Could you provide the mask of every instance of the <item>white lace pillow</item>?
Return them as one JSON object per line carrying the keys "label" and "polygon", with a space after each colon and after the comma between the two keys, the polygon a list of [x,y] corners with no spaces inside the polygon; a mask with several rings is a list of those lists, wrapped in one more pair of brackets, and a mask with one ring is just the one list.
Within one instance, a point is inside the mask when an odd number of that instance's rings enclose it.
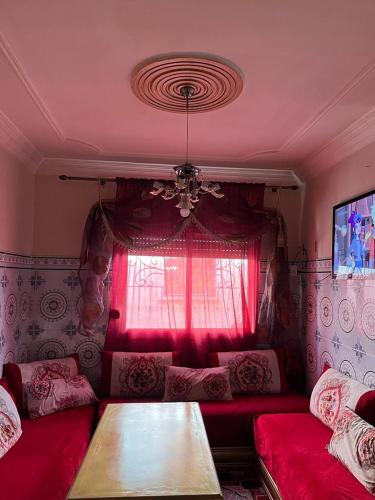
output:
{"label": "white lace pillow", "polygon": [[48,379],[31,382],[25,385],[25,391],[29,416],[33,419],[46,415],[68,409],[91,404],[97,401],[95,394],[90,384],[85,376],[81,375],[64,379]]}
{"label": "white lace pillow", "polygon": [[20,418],[15,404],[9,393],[0,384],[0,458],[2,458],[13,446],[18,440],[22,433]]}
{"label": "white lace pillow", "polygon": [[229,366],[230,374],[231,389],[233,394],[245,394],[278,393],[287,391],[287,385],[284,370],[284,358],[283,351],[279,349],[266,349],[268,350],[236,351],[210,353],[210,366]]}
{"label": "white lace pillow", "polygon": [[166,375],[164,401],[193,401],[216,400],[229,400],[233,399],[230,388],[229,371],[228,366],[220,367],[196,369],[184,367],[168,366],[165,369]]}
{"label": "white lace pillow", "polygon": [[323,373],[317,382],[312,392],[310,400],[310,412],[319,419],[326,425],[333,430],[336,422],[347,406],[362,418],[372,424],[375,418],[375,391],[355,380],[351,379],[345,375],[334,369],[330,368]]}
{"label": "white lace pillow", "polygon": [[72,377],[78,375],[79,371],[79,357],[75,354],[65,358],[59,359],[37,361],[28,363],[5,363],[3,369],[4,375],[15,398],[17,406],[19,410],[26,410],[26,405],[24,394],[24,385],[28,383],[34,383],[38,380],[41,381],[46,380]]}
{"label": "white lace pillow", "polygon": [[329,453],[342,462],[349,470],[371,493],[375,493],[375,428],[362,419],[352,411],[347,408],[343,413],[337,422],[328,449]]}
{"label": "white lace pillow", "polygon": [[149,353],[121,352],[103,351],[102,356],[102,395],[105,396],[129,398],[162,397],[165,389],[165,367],[171,365],[175,365],[179,364],[180,356],[180,352],[155,352]]}

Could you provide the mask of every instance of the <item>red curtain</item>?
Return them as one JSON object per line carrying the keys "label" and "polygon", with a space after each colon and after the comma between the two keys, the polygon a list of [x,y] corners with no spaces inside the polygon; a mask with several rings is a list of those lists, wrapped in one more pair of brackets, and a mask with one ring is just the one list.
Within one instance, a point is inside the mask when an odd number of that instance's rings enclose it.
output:
{"label": "red curtain", "polygon": [[184,363],[191,366],[204,366],[207,362],[207,353],[211,351],[253,348],[257,314],[259,279],[260,243],[259,237],[267,226],[266,217],[259,215],[262,208],[264,185],[222,184],[224,198],[219,200],[208,195],[204,195],[189,219],[181,218],[173,200],[169,202],[149,195],[152,182],[136,180],[118,180],[114,236],[127,245],[114,245],[112,276],[112,296],[109,326],[104,349],[147,352],[153,351],[180,350],[184,356]]}

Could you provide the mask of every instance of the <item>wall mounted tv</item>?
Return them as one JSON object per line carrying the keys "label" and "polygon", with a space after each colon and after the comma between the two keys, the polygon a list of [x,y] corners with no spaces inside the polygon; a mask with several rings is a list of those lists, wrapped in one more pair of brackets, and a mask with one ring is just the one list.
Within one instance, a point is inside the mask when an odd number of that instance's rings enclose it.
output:
{"label": "wall mounted tv", "polygon": [[332,273],[333,277],[362,277],[373,274],[375,275],[375,189],[369,192],[335,206],[333,210],[332,258]]}

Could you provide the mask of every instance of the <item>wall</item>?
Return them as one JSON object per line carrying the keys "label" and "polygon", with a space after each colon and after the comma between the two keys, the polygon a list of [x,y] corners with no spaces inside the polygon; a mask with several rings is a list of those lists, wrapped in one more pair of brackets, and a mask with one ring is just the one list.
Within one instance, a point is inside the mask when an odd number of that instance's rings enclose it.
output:
{"label": "wall", "polygon": [[[35,218],[33,248],[33,255],[44,255],[78,257],[80,253],[83,230],[86,218],[92,205],[98,200],[98,185],[94,182],[62,181],[55,175],[37,175],[35,193]],[[109,183],[102,187],[102,198],[115,198],[116,188],[115,183]]]}
{"label": "wall", "polygon": [[18,253],[27,255],[31,255],[33,242],[34,200],[34,175],[24,166],[0,148],[0,251]]}
{"label": "wall", "polygon": [[12,254],[23,254],[27,256],[31,254],[33,239],[34,193],[34,176],[29,170],[0,148],[0,249],[6,253],[0,253],[0,377],[2,372],[3,361],[10,361],[23,358],[24,349],[21,345],[22,328],[26,321],[29,311],[29,284],[31,260],[29,257],[19,257]]}
{"label": "wall", "polygon": [[332,206],[369,190],[375,188],[375,144],[372,144],[321,175],[309,181],[306,187],[306,200],[303,227],[303,240],[308,252],[309,261],[304,274],[304,326],[306,350],[306,363],[310,388],[314,384],[320,373],[325,361],[356,379],[375,388],[375,278],[360,278],[332,280],[330,275],[331,261]]}

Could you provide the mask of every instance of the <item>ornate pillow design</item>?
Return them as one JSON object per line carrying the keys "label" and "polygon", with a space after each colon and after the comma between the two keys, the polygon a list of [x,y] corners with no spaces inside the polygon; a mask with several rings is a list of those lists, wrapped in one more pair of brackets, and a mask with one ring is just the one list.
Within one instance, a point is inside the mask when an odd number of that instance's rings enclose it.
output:
{"label": "ornate pillow design", "polygon": [[70,378],[46,379],[41,383],[37,378],[29,383],[25,384],[25,390],[28,413],[32,419],[67,409],[91,404],[97,401],[95,394],[86,377],[82,375],[78,375]]}
{"label": "ornate pillow design", "polygon": [[348,409],[343,412],[341,416],[337,421],[328,449],[329,453],[342,462],[349,470],[371,493],[375,493],[375,428],[362,419],[351,410]]}
{"label": "ornate pillow design", "polygon": [[176,364],[179,358],[179,353],[168,352],[148,353],[114,352],[104,351],[102,355],[102,394],[105,395],[125,397],[159,397],[163,396],[165,387],[165,366]]}
{"label": "ornate pillow design", "polygon": [[16,364],[10,363],[5,364],[3,368],[5,377],[16,399],[17,407],[21,410],[26,408],[24,393],[24,385],[33,382],[39,381],[41,387],[48,387],[48,380],[55,379],[72,377],[78,375],[79,371],[79,364],[77,355],[73,355],[62,359],[47,360]]}
{"label": "ornate pillow design", "polygon": [[317,382],[312,392],[310,400],[310,411],[326,425],[333,430],[337,421],[344,411],[346,407],[354,411],[364,419],[372,423],[375,421],[375,391],[357,381],[352,379],[332,368],[328,368],[321,376]]}
{"label": "ornate pillow design", "polygon": [[1,459],[18,440],[22,433],[20,418],[15,404],[12,398],[2,385],[0,385],[0,457]]}
{"label": "ornate pillow design", "polygon": [[229,367],[220,367],[214,368],[196,369],[181,367],[167,366],[165,370],[166,374],[164,401],[191,401],[214,400],[233,400],[230,388],[229,371]]}
{"label": "ornate pillow design", "polygon": [[230,383],[233,394],[256,393],[279,393],[287,390],[287,386],[284,375],[282,353],[275,350],[253,350],[255,351],[231,352],[210,353],[210,362],[211,366],[228,366],[230,371]]}

